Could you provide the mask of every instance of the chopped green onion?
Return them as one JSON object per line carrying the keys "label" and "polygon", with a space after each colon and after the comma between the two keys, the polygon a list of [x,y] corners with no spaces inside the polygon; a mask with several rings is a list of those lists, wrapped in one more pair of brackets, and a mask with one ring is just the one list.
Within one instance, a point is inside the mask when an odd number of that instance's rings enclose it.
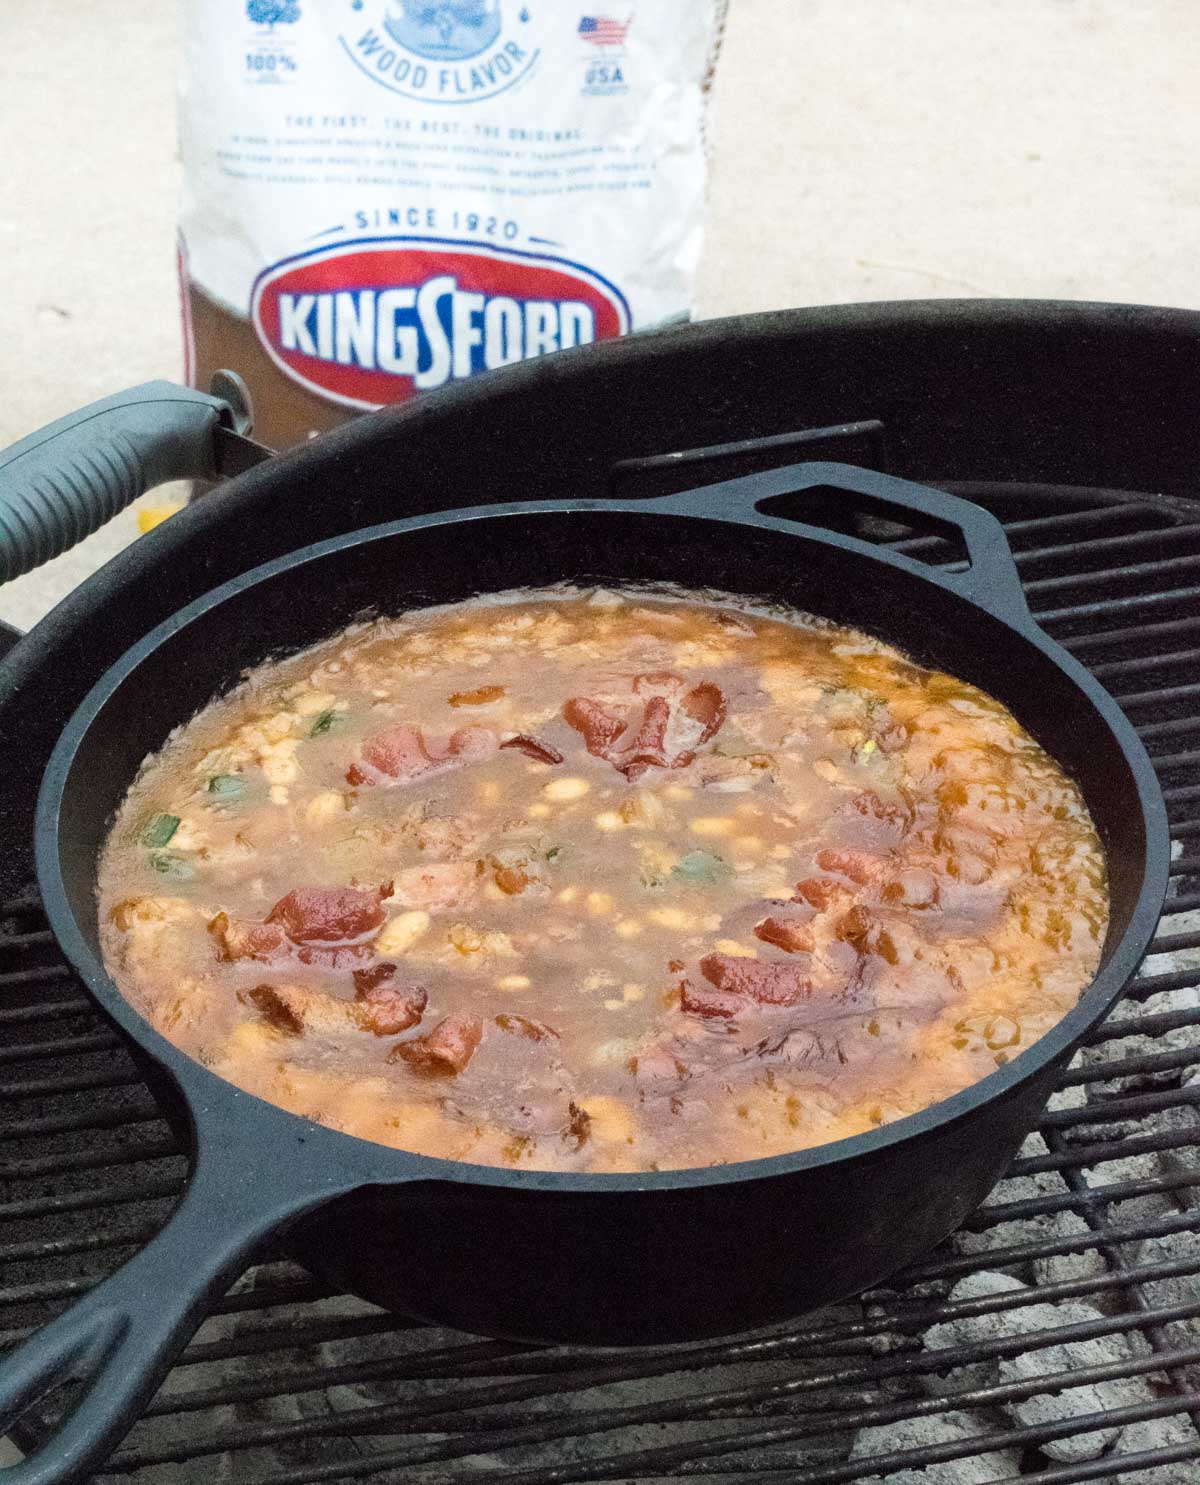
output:
{"label": "chopped green onion", "polygon": [[675,865],[672,870],[672,875],[680,880],[697,885],[710,885],[726,879],[731,873],[731,869],[723,859],[707,851],[698,850],[687,853]]}
{"label": "chopped green onion", "polygon": [[143,829],[140,838],[142,844],[151,848],[159,848],[167,845],[175,834],[181,822],[180,817],[165,813],[158,813],[151,817]]}
{"label": "chopped green onion", "polygon": [[310,730],[309,737],[315,737],[326,734],[332,729],[337,718],[336,710],[331,708],[323,712],[316,718]]}
{"label": "chopped green onion", "polygon": [[550,861],[555,859],[562,853],[562,847],[559,845],[554,845],[545,852],[545,860]]}
{"label": "chopped green onion", "polygon": [[241,776],[224,774],[211,777],[207,784],[207,791],[222,802],[233,802],[244,798],[247,788],[245,780]]}
{"label": "chopped green onion", "polygon": [[183,881],[192,880],[195,876],[195,868],[186,860],[177,854],[159,851],[151,856],[150,861],[155,871],[171,879]]}

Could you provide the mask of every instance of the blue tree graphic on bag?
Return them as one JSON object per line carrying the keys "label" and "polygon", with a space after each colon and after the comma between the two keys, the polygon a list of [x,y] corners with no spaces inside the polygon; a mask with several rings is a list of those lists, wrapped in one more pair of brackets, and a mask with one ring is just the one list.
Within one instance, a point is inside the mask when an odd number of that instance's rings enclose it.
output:
{"label": "blue tree graphic on bag", "polygon": [[401,45],[425,57],[444,60],[460,60],[481,54],[500,34],[502,23],[498,0],[399,0],[401,14],[387,14],[384,23],[385,29]]}
{"label": "blue tree graphic on bag", "polygon": [[299,20],[301,12],[297,0],[247,0],[246,10],[249,20],[258,25],[265,25],[272,29],[277,24],[291,24]]}
{"label": "blue tree graphic on bag", "polygon": [[483,0],[431,0],[403,0],[403,8],[406,17],[418,26],[429,28],[436,27],[444,44],[449,43],[456,26],[479,28],[492,19]]}

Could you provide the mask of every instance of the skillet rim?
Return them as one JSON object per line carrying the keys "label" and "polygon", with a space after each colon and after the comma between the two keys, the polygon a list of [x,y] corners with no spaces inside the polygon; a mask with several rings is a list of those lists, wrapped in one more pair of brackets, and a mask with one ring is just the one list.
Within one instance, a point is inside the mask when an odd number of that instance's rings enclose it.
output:
{"label": "skillet rim", "polygon": [[[983,1111],[1073,1052],[1083,1037],[1106,1017],[1141,962],[1159,923],[1167,887],[1171,843],[1166,809],[1151,761],[1131,724],[1099,682],[1027,615],[1004,614],[982,603],[951,576],[851,536],[746,510],[667,508],[657,502],[588,499],[506,503],[439,511],[348,531],[271,559],[200,595],[130,645],[99,677],[75,709],[52,750],[39,789],[34,823],[36,872],[48,921],[63,952],[105,1014],[137,1048],[170,1077],[198,1141],[217,1114],[249,1101],[248,1116],[262,1123],[284,1121],[301,1142],[347,1177],[361,1169],[355,1187],[426,1182],[569,1194],[611,1194],[695,1189],[790,1177],[811,1169],[870,1158]],[[852,552],[946,592],[1040,651],[1084,697],[1115,741],[1134,782],[1144,828],[1140,887],[1125,928],[1108,959],[1064,1016],[1013,1060],[949,1097],[873,1130],[789,1153],[720,1165],[621,1173],[525,1171],[416,1154],[327,1128],[237,1087],[194,1059],[160,1034],[121,993],[81,930],[63,879],[58,827],[63,794],[78,748],[107,701],[160,645],[242,591],[339,552],[425,528],[509,517],[576,515],[648,516],[758,528]]]}

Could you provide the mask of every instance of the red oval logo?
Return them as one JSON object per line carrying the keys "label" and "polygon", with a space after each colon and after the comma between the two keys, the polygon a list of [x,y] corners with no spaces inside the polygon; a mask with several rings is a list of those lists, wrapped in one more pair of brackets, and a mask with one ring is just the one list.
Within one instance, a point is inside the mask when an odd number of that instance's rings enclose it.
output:
{"label": "red oval logo", "polygon": [[372,409],[499,366],[626,333],[630,327],[630,312],[622,292],[599,275],[563,259],[467,243],[421,239],[386,238],[338,245],[284,260],[263,271],[254,284],[251,307],[253,324],[266,351],[285,374],[317,394],[353,407]]}

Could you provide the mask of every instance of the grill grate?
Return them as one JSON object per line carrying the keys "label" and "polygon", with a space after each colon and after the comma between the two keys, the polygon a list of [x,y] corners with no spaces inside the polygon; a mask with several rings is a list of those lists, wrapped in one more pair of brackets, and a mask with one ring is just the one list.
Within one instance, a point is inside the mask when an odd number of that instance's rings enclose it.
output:
{"label": "grill grate", "polygon": [[[952,1240],[882,1289],[789,1326],[717,1343],[617,1353],[508,1344],[431,1328],[328,1291],[292,1264],[266,1253],[219,1304],[99,1480],[211,1481],[215,1470],[252,1485],[374,1478],[560,1485],[583,1480],[749,1479],[815,1485],[871,1479],[962,1485],[1032,1476],[1047,1485],[1099,1480],[1175,1485],[1200,1477],[1200,685],[1200,524],[1185,502],[1099,492],[975,486],[962,490],[1003,517],[1038,622],[1088,664],[1123,704],[1143,737],[1164,787],[1176,843],[1170,902],[1149,957],[1112,1018],[1092,1033],[1006,1178]],[[97,1022],[30,896],[0,904],[0,1349],[50,1318],[157,1231],[180,1192],[186,1163],[120,1042]],[[955,554],[940,537],[892,531],[886,539],[909,554],[953,567]],[[33,1448],[47,1423],[28,1418],[16,1442]]]}

